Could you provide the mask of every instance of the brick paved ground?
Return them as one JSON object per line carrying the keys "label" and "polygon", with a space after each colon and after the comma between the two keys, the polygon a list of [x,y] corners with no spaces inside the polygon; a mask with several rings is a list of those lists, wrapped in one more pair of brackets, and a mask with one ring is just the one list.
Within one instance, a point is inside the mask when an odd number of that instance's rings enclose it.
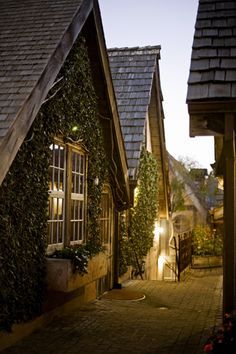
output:
{"label": "brick paved ground", "polygon": [[169,282],[143,281],[136,280],[128,282],[125,286],[132,290],[140,291],[146,295],[145,300],[140,301],[98,300],[64,316],[56,318],[50,325],[26,338],[17,345],[2,352],[2,354],[75,354],[118,353],[122,354],[143,353],[184,353],[188,354],[195,353],[203,353],[203,343],[215,325],[219,325],[221,318],[222,288],[222,269],[213,269],[211,270],[192,270],[191,276],[181,283]]}

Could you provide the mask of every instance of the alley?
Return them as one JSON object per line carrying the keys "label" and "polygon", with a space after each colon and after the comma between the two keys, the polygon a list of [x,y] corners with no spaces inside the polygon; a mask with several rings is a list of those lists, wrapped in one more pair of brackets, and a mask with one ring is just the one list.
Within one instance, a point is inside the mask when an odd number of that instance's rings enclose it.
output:
{"label": "alley", "polygon": [[179,283],[175,282],[165,282],[133,280],[126,283],[124,288],[140,293],[140,297],[145,293],[145,299],[137,301],[123,300],[113,300],[111,291],[109,300],[104,297],[65,315],[57,318],[42,330],[36,332],[16,345],[2,352],[2,354],[61,354],[108,353],[187,353],[203,353],[203,344],[213,328],[220,324],[221,318],[222,290],[222,268],[204,270],[192,270],[185,280]]}

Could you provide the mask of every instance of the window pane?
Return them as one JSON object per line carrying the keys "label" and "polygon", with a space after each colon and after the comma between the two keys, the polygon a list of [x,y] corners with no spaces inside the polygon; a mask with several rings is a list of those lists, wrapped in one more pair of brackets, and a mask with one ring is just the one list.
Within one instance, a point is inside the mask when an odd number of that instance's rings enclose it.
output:
{"label": "window pane", "polygon": [[62,198],[55,198],[50,196],[49,199],[49,209],[48,230],[48,243],[51,244],[61,243],[63,241],[64,225],[64,199]]}
{"label": "window pane", "polygon": [[[68,151],[66,151],[67,145],[58,142],[50,145],[51,156],[49,192],[48,229],[48,244],[64,243],[65,221],[65,192],[68,186],[70,187],[71,193],[71,198],[69,206],[71,209],[68,215],[70,216],[69,223],[69,233],[68,237],[72,241],[82,241],[84,238],[84,220],[85,178],[86,167],[85,164],[85,155],[75,148],[71,148],[68,144]],[[71,159],[71,167],[72,171],[68,171],[68,176],[66,176],[66,166],[67,158]],[[66,186],[67,181],[70,185]],[[66,179],[71,177],[70,181]]]}
{"label": "window pane", "polygon": [[79,200],[72,200],[71,205],[71,241],[74,241],[83,240],[84,236],[84,228],[83,230],[84,224],[84,202]]}
{"label": "window pane", "polygon": [[61,170],[60,173],[60,179],[59,190],[62,191],[64,190],[64,177],[65,175],[64,170]]}
{"label": "window pane", "polygon": [[63,169],[64,169],[65,157],[65,151],[64,147],[61,146],[60,149],[60,163],[59,167]]}
{"label": "window pane", "polygon": [[78,151],[72,150],[72,156],[71,154],[72,164],[72,184],[71,207],[71,218],[70,237],[71,241],[80,241],[84,239],[84,200],[85,188],[84,184],[85,172],[85,157],[82,153]]}
{"label": "window pane", "polygon": [[84,158],[81,158],[80,166],[80,170],[81,174],[84,174],[84,161],[85,163]]}
{"label": "window pane", "polygon": [[84,194],[84,162],[85,156],[78,152],[72,151],[72,193],[80,194]]}
{"label": "window pane", "polygon": [[50,166],[50,175],[49,188],[50,190],[59,191],[64,191],[65,173],[65,147],[61,145],[57,144],[52,144],[50,145],[51,155],[51,159],[52,163]]}
{"label": "window pane", "polygon": [[76,167],[77,163],[76,153],[73,151],[72,152],[72,171],[76,171]]}
{"label": "window pane", "polygon": [[55,144],[54,145],[53,153],[54,155],[54,166],[57,166],[58,168],[59,164],[59,162],[58,164],[59,160],[58,158],[59,156],[59,145]]}
{"label": "window pane", "polygon": [[64,200],[62,198],[58,198],[58,218],[59,220],[63,220],[63,214],[64,202],[63,204]]}
{"label": "window pane", "polygon": [[65,179],[65,147],[61,144],[55,143],[50,145],[51,156],[50,175],[49,188],[50,194],[49,198],[48,221],[48,244],[55,244],[62,243],[64,239],[64,201]]}
{"label": "window pane", "polygon": [[79,193],[82,194],[84,189],[84,177],[85,176],[81,175],[79,177],[79,184],[80,190],[79,188]]}
{"label": "window pane", "polygon": [[53,189],[54,179],[54,170],[51,165],[49,168],[50,169],[49,172],[50,179],[49,182],[49,190],[52,190]]}
{"label": "window pane", "polygon": [[63,222],[61,222],[57,225],[59,225],[58,234],[58,243],[62,243],[63,241]]}
{"label": "window pane", "polygon": [[101,241],[104,243],[108,243],[109,238],[110,234],[110,195],[107,193],[102,193],[101,202],[101,207],[100,226],[100,233]]}

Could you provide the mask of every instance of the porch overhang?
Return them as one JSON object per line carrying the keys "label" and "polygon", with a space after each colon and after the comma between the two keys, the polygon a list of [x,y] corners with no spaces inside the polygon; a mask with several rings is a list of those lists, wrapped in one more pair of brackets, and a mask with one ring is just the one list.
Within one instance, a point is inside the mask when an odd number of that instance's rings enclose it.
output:
{"label": "porch overhang", "polygon": [[224,129],[225,125],[225,114],[230,113],[236,112],[236,100],[210,100],[206,101],[202,100],[197,101],[196,100],[192,101],[187,101],[190,121],[190,137],[201,136],[221,136],[225,133]]}
{"label": "porch overhang", "polygon": [[225,132],[225,118],[227,114],[236,114],[236,100],[195,100],[193,101],[187,101],[188,106],[189,118],[189,131],[190,137],[203,136],[214,136],[215,142],[215,162],[214,168],[216,175],[223,175],[224,165],[224,156],[223,143]]}

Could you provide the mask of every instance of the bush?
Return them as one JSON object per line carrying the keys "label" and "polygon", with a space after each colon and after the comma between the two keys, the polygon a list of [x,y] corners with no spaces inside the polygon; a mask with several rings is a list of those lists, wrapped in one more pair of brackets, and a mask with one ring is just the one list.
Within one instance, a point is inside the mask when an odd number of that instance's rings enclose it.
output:
{"label": "bush", "polygon": [[198,225],[194,228],[193,232],[192,243],[192,247],[193,255],[197,255],[201,256],[208,255],[213,255],[218,256],[222,255],[223,246],[223,242],[222,237],[220,234],[216,234],[215,232],[211,230],[209,226],[205,225]]}

